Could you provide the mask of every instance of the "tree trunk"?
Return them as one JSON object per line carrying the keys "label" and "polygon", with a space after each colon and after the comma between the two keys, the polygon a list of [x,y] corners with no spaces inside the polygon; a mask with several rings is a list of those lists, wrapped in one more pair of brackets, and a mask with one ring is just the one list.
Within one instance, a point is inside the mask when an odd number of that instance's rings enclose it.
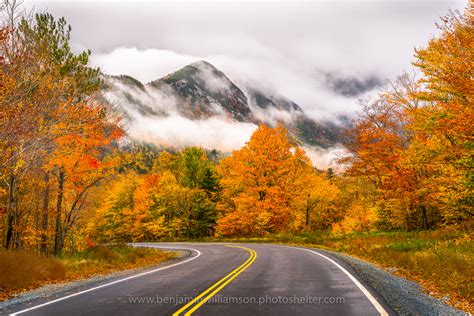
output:
{"label": "tree trunk", "polygon": [[305,222],[306,228],[309,224],[309,199],[310,195],[308,195],[307,203],[306,208],[306,220]]}
{"label": "tree trunk", "polygon": [[305,226],[307,227],[309,224],[309,208],[307,205],[306,210],[306,215]]}
{"label": "tree trunk", "polygon": [[56,219],[55,234],[54,251],[54,255],[57,256],[61,253],[62,249],[62,238],[63,240],[62,231],[62,201],[63,197],[64,177],[64,171],[60,170],[59,174],[58,191],[57,203],[56,212]]}
{"label": "tree trunk", "polygon": [[420,205],[421,212],[422,218],[423,229],[426,230],[428,230],[428,223],[426,207],[424,205]]}
{"label": "tree trunk", "polygon": [[44,254],[46,254],[47,250],[47,241],[48,219],[49,197],[49,173],[47,172],[44,179],[46,187],[45,188],[43,199],[43,203],[41,221],[41,232],[40,252]]}
{"label": "tree trunk", "polygon": [[9,193],[7,222],[7,226],[5,240],[5,249],[9,249],[12,239],[13,235],[14,215],[14,191],[15,179],[13,174],[10,175],[9,184]]}

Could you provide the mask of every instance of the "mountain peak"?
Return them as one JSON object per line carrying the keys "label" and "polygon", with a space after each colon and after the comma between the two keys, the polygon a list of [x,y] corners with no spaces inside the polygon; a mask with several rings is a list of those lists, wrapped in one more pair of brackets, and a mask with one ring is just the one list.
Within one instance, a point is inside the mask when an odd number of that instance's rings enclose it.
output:
{"label": "mountain peak", "polygon": [[171,81],[182,80],[196,84],[201,88],[205,88],[206,90],[210,90],[215,93],[223,92],[224,90],[228,90],[233,87],[238,88],[224,73],[208,62],[204,60],[200,60],[187,65],[161,79],[165,81]]}
{"label": "mountain peak", "polygon": [[191,120],[203,120],[213,117],[219,117],[227,121],[234,121],[258,124],[263,123],[273,125],[279,122],[284,123],[287,128],[304,143],[312,145],[329,146],[337,142],[339,133],[337,127],[319,123],[309,118],[296,103],[282,96],[247,85],[242,90],[229,78],[221,71],[205,60],[200,60],[189,64],[182,68],[161,78],[142,86],[137,80],[127,76],[119,76],[112,80],[108,80],[108,96],[112,98],[112,103],[120,103],[122,99],[124,111],[134,114],[139,113],[144,116],[164,116],[176,114]]}
{"label": "mountain peak", "polygon": [[199,60],[187,65],[189,66],[193,66],[197,68],[203,67],[209,67],[217,70],[217,68],[215,66],[208,62],[204,60]]}
{"label": "mountain peak", "polygon": [[[248,105],[247,99],[244,93],[221,71],[211,64],[203,60],[201,60],[190,64],[177,71],[166,76],[158,81],[166,84],[170,87],[179,95],[185,98],[189,106],[189,110],[199,114],[209,115],[216,109],[222,109],[234,119],[240,121],[248,121],[248,117],[251,111]],[[156,86],[156,82],[151,84]]]}

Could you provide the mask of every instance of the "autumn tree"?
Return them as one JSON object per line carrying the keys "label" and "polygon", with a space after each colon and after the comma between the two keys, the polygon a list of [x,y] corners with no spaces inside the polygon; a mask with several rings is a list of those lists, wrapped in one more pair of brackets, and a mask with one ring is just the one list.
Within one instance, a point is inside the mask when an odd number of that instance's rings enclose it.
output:
{"label": "autumn tree", "polygon": [[429,199],[433,201],[433,205],[441,211],[446,222],[458,221],[474,216],[472,207],[474,199],[473,193],[474,173],[472,150],[474,146],[474,108],[473,104],[474,82],[472,74],[474,59],[474,42],[472,8],[467,8],[464,14],[452,13],[442,19],[438,27],[441,31],[441,35],[430,40],[426,48],[416,50],[414,65],[424,74],[418,82],[425,88],[413,96],[428,103],[416,116],[410,130],[419,135],[411,147],[417,156],[424,157],[426,166],[431,170],[432,176],[426,186]]}
{"label": "autumn tree", "polygon": [[421,72],[421,77],[416,80],[407,75],[403,75],[374,101],[367,103],[357,120],[347,147],[352,154],[342,162],[350,163],[347,176],[364,177],[373,183],[377,200],[376,205],[379,214],[394,226],[408,229],[429,228],[434,225],[446,224],[472,217],[472,169],[473,112],[472,101],[473,81],[470,72],[472,68],[472,18],[468,9],[464,16],[454,13],[443,19],[439,27],[442,31],[441,35],[431,40],[425,49],[416,50],[416,59],[414,64]]}
{"label": "autumn tree", "polygon": [[379,230],[389,230],[394,226],[387,219],[390,215],[382,213],[388,211],[378,206],[378,198],[376,189],[372,182],[365,177],[355,176],[349,176],[346,174],[336,178],[335,181],[339,191],[337,206],[342,214],[340,221],[332,223],[332,231],[338,233],[363,232]]}
{"label": "autumn tree", "polygon": [[430,207],[430,203],[426,196],[424,184],[429,175],[424,165],[407,160],[409,156],[407,151],[412,141],[417,135],[408,128],[412,124],[414,116],[419,110],[422,105],[419,100],[412,96],[421,88],[410,75],[404,74],[376,99],[365,104],[357,120],[346,145],[351,154],[340,161],[350,165],[347,171],[348,176],[364,177],[371,182],[375,189],[377,196],[378,207],[381,213],[387,214],[387,218],[394,226],[410,228],[422,227],[426,230],[431,222],[427,212]]}
{"label": "autumn tree", "polygon": [[[113,141],[122,135],[116,121],[106,108],[95,102],[95,94],[101,88],[97,70],[88,66],[89,51],[74,55],[69,46],[70,28],[64,19],[55,20],[50,14],[36,14],[33,19],[21,18],[10,24],[2,44],[4,92],[0,100],[2,114],[0,124],[2,159],[1,164],[2,178],[6,179],[8,190],[8,212],[6,224],[5,247],[10,248],[15,239],[15,247],[19,247],[23,237],[21,227],[25,227],[30,218],[41,218],[41,226],[34,226],[41,231],[41,251],[46,252],[51,219],[52,197],[56,197],[55,205],[56,211],[55,218],[54,251],[57,255],[61,250],[65,235],[74,222],[76,210],[80,209],[89,188],[98,182],[89,175],[104,174],[104,170],[111,167],[108,155]],[[71,201],[69,210],[64,214],[63,208]],[[40,188],[44,191],[38,194],[32,187]],[[40,194],[42,201],[37,200]]]}
{"label": "autumn tree", "polygon": [[340,192],[338,187],[332,183],[322,173],[315,170],[312,166],[308,164],[305,170],[301,170],[295,181],[295,188],[296,198],[293,199],[292,204],[293,211],[295,215],[294,221],[292,225],[294,230],[298,231],[305,230],[325,230],[331,227],[331,225],[341,219],[342,215],[337,203],[340,197]]}
{"label": "autumn tree", "polygon": [[[121,169],[123,174],[119,176],[98,209],[95,215],[97,225],[89,225],[90,234],[99,240],[126,241],[147,241],[163,238],[199,238],[212,235],[216,219],[216,202],[218,190],[218,180],[213,163],[208,160],[206,153],[203,149],[195,147],[189,147],[175,153],[164,151],[153,154],[154,158],[148,165],[148,172],[142,174],[143,168],[137,169],[136,166],[142,163],[144,155],[126,156],[125,168]],[[132,182],[130,186],[126,186],[128,181]]]}
{"label": "autumn tree", "polygon": [[286,129],[280,125],[274,129],[262,124],[254,133],[248,143],[241,149],[233,152],[231,156],[222,160],[219,167],[222,188],[220,208],[223,213],[222,218],[218,220],[217,233],[221,235],[244,235],[283,231],[288,229],[293,217],[291,203],[298,193],[295,189],[295,182],[309,162],[303,151],[291,142]]}
{"label": "autumn tree", "polygon": [[137,186],[141,184],[143,180],[135,173],[130,173],[126,174],[121,174],[112,179],[107,188],[99,187],[96,192],[92,192],[93,196],[97,198],[96,203],[93,208],[87,211],[87,215],[91,220],[87,222],[87,233],[93,237],[97,241],[118,242],[116,241],[132,240],[132,233],[126,229],[132,225],[126,225],[126,221],[131,219],[125,216],[134,206],[134,196]]}
{"label": "autumn tree", "polygon": [[[148,236],[144,235],[145,240],[151,240],[160,237],[178,237],[197,238],[205,236],[209,234],[215,222],[215,204],[209,200],[205,192],[199,189],[186,187],[179,184],[175,176],[170,172],[165,172],[160,175],[150,175],[145,178],[145,186],[148,178],[158,182],[146,188],[141,194],[140,202],[135,199],[135,214],[141,214],[145,218],[141,221],[145,226],[144,233],[149,232]],[[136,197],[140,194],[142,188],[138,187]]]}

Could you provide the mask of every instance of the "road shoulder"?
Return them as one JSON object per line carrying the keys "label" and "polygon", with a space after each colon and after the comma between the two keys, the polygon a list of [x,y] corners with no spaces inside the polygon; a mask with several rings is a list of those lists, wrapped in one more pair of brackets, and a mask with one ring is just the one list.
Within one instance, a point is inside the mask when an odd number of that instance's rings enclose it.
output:
{"label": "road shoulder", "polygon": [[181,249],[172,251],[177,253],[176,257],[165,261],[159,264],[150,266],[124,270],[102,275],[79,280],[61,283],[49,284],[33,290],[23,293],[12,299],[0,302],[0,313],[12,307],[22,304],[26,304],[29,302],[40,299],[58,298],[58,297],[72,294],[95,286],[99,286],[103,284],[148,271],[174,264],[184,260],[190,257],[192,253],[190,250]]}
{"label": "road shoulder", "polygon": [[331,251],[314,248],[306,248],[317,251],[332,258],[351,272],[357,278],[370,288],[371,292],[383,299],[390,308],[398,314],[403,315],[466,315],[466,313],[454,308],[431,296],[423,292],[422,287],[417,283],[392,274],[372,264],[345,254]]}

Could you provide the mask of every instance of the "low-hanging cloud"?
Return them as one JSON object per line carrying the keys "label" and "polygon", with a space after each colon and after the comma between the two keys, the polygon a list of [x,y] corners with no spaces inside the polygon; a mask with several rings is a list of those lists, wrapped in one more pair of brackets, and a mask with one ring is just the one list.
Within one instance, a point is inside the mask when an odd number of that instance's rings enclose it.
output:
{"label": "low-hanging cloud", "polygon": [[[166,87],[159,89],[146,85],[142,87],[138,85],[126,85],[119,78],[106,78],[109,87],[104,96],[127,120],[127,135],[136,141],[180,148],[188,146],[200,146],[207,149],[216,149],[226,152],[239,149],[247,143],[258,126],[252,123],[236,122],[217,112],[215,116],[206,119],[192,120],[181,115],[177,109],[180,101]],[[323,149],[312,146],[306,145],[303,147],[314,166],[323,169],[330,167],[336,168],[336,158],[345,152],[342,148]],[[275,125],[277,121],[285,121],[290,122],[298,112],[294,113],[272,108],[264,109],[259,108],[250,102],[253,109],[256,116],[260,115],[262,120],[270,125]],[[144,106],[148,107],[151,112],[143,111]],[[225,88],[219,83],[217,88]],[[210,74],[206,79],[212,79]]]}
{"label": "low-hanging cloud", "polygon": [[345,148],[341,147],[337,147],[325,149],[305,145],[303,148],[313,164],[316,167],[323,170],[328,168],[332,168],[336,171],[340,171],[345,167],[339,163],[338,164],[338,160],[347,156],[349,152]]}
{"label": "low-hanging cloud", "polygon": [[[317,120],[329,120],[335,123],[341,114],[350,116],[359,109],[358,99],[374,93],[380,81],[394,78],[405,70],[410,70],[413,57],[413,48],[425,45],[430,38],[438,32],[434,23],[451,9],[462,9],[468,5],[467,0],[413,1],[347,1],[293,1],[269,3],[232,2],[161,1],[137,3],[131,2],[87,1],[81,2],[25,0],[27,5],[35,5],[38,11],[46,10],[56,16],[65,16],[73,28],[71,45],[75,51],[92,49],[91,62],[105,73],[114,75],[127,74],[146,84],[197,60],[206,60],[221,70],[240,87],[256,88],[295,102],[311,117]],[[141,101],[152,104],[152,110],[167,112],[167,117],[138,115],[130,124],[129,133],[136,138],[187,144],[230,150],[242,146],[256,127],[252,124],[232,122],[218,115],[210,119],[193,121],[179,116],[174,105],[166,96],[151,93],[147,96],[133,95]],[[331,164],[332,158],[339,149],[325,151],[309,148],[307,152],[315,164]],[[257,113],[269,121],[292,119],[290,115],[274,109]],[[337,82],[328,82],[327,74],[338,76]],[[224,88],[214,81],[213,87]]]}
{"label": "low-hanging cloud", "polygon": [[104,94],[105,99],[114,106],[118,112],[122,113],[127,122],[127,135],[137,141],[151,143],[158,145],[177,147],[194,146],[200,146],[207,149],[216,149],[227,152],[240,148],[249,140],[251,135],[257,126],[251,123],[236,122],[227,118],[216,110],[216,115],[206,119],[192,120],[179,114],[180,100],[165,86],[159,89],[148,86],[141,87],[127,85],[117,78],[106,78],[109,88]]}
{"label": "low-hanging cloud", "polygon": [[360,109],[356,101],[361,96],[327,86],[326,74],[337,74],[344,78],[365,78],[392,79],[405,70],[410,70],[413,57],[413,48],[425,45],[430,37],[437,33],[435,22],[450,9],[463,9],[467,4],[467,0],[450,0],[426,1],[405,1],[402,6],[398,1],[325,1],[262,3],[175,2],[114,3],[78,2],[70,3],[49,2],[34,3],[40,10],[44,7],[59,17],[64,15],[73,26],[72,46],[81,49],[92,49],[92,62],[111,74],[127,74],[146,82],[157,79],[194,61],[201,59],[209,61],[237,82],[261,87],[284,96],[300,105],[311,117],[318,119],[332,119],[340,113],[351,114]]}
{"label": "low-hanging cloud", "polygon": [[152,117],[140,117],[133,120],[129,127],[128,133],[133,138],[142,141],[167,146],[179,147],[192,146],[200,146],[207,149],[217,149],[226,152],[241,148],[250,138],[257,126],[250,123],[243,123],[231,121],[225,121],[219,118],[215,117],[204,120],[192,120],[176,115],[160,118]]}
{"label": "low-hanging cloud", "polygon": [[[158,118],[144,117],[136,113],[129,126],[128,135],[133,139],[143,142],[172,147],[181,148],[188,146],[199,146],[209,150],[216,149],[227,153],[241,148],[249,141],[252,134],[257,128],[256,124],[231,121],[226,121],[218,117],[215,117],[203,120],[191,120],[178,115]],[[324,170],[328,168],[332,168],[337,171],[341,171],[342,166],[336,162],[348,153],[343,147],[338,147],[326,149],[306,145],[302,147],[315,167]]]}

